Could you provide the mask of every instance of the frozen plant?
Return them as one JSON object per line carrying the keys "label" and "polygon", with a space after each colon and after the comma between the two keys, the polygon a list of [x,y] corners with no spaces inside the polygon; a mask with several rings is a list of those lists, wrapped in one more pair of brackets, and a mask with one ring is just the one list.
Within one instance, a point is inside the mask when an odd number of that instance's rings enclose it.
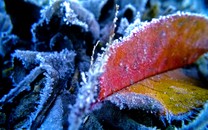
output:
{"label": "frozen plant", "polygon": [[[0,104],[3,105],[8,102],[11,102],[18,96],[23,92],[28,92],[32,90],[34,94],[35,93],[39,92],[39,96],[40,100],[36,101],[37,106],[35,107],[35,111],[34,111],[28,115],[28,118],[20,128],[25,128],[29,129],[36,128],[39,123],[40,123],[39,116],[43,116],[45,109],[47,109],[49,104],[50,106],[51,102],[53,102],[59,92],[64,89],[64,87],[66,84],[68,79],[74,71],[74,61],[75,53],[72,51],[64,50],[59,53],[55,52],[52,53],[46,52],[24,51],[16,50],[14,54],[11,56],[13,56],[13,60],[14,70],[16,67],[16,71],[12,76],[14,84],[15,82],[15,87],[7,94],[1,99],[0,100]],[[39,82],[44,84],[44,88],[39,88],[38,85],[36,87],[30,85],[34,83],[32,82],[37,82],[39,76],[43,78]],[[28,74],[24,73],[28,70],[32,70]],[[18,62],[21,62],[21,65],[19,66]]]}

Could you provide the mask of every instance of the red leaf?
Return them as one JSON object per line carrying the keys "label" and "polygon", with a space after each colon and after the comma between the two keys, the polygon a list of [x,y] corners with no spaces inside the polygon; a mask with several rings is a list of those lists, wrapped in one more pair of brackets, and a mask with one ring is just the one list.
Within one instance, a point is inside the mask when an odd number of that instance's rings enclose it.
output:
{"label": "red leaf", "polygon": [[124,39],[120,42],[115,43],[108,48],[110,49],[106,52],[109,56],[107,61],[104,67],[105,71],[104,72],[99,79],[100,83],[99,101],[110,95],[138,81],[165,71],[181,67],[194,62],[200,56],[204,53],[208,51],[208,20],[206,17],[193,14],[183,13],[178,13],[173,15],[159,18],[161,19],[153,20],[140,28],[129,36],[128,38]]}

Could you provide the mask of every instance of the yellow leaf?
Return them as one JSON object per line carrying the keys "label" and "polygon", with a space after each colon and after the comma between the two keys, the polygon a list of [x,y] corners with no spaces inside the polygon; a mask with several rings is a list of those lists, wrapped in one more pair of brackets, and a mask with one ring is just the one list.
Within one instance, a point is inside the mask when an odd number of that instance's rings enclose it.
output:
{"label": "yellow leaf", "polygon": [[134,92],[139,94],[143,94],[151,97],[160,102],[167,110],[175,115],[187,112],[194,108],[202,106],[208,99],[208,87],[204,85],[199,81],[195,79],[189,77],[185,75],[182,71],[182,69],[178,69],[176,70],[170,71],[144,80],[134,84],[122,91],[123,92]]}

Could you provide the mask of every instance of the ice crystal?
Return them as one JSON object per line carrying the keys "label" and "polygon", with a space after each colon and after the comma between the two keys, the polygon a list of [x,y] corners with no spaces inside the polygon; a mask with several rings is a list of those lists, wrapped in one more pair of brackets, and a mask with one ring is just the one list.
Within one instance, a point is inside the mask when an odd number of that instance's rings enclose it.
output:
{"label": "ice crystal", "polygon": [[128,108],[129,109],[138,109],[145,110],[149,112],[159,113],[163,113],[165,110],[160,102],[157,101],[153,99],[152,98],[145,95],[139,94],[141,95],[134,93],[118,93],[117,95],[117,93],[113,95],[106,99],[117,105],[120,109],[124,109]]}
{"label": "ice crystal", "polygon": [[103,54],[98,57],[96,61],[91,67],[88,72],[84,73],[82,73],[82,78],[83,80],[81,84],[82,87],[79,90],[77,97],[76,102],[71,108],[72,108],[70,114],[68,118],[69,124],[70,122],[69,129],[72,130],[78,130],[80,126],[85,115],[90,112],[90,110],[93,104],[96,100],[98,95],[99,89],[98,85],[99,85],[98,79],[99,77],[103,72],[103,65],[104,65],[106,61],[108,56]]}
{"label": "ice crystal", "polygon": [[74,11],[72,8],[71,10],[70,3],[66,1],[64,1],[62,5],[65,9],[66,12],[65,13],[64,22],[65,20],[66,24],[70,24],[69,23],[80,26],[84,27],[87,31],[88,28],[88,25],[85,23],[79,20],[78,20],[77,16],[78,17],[74,12]]}
{"label": "ice crystal", "polygon": [[[43,74],[43,75],[45,79],[44,87],[40,90],[40,98],[37,102],[37,106],[35,111],[28,115],[28,118],[25,123],[20,127],[23,128],[29,128],[34,127],[33,124],[37,117],[44,108],[49,100],[52,100],[49,98],[54,98],[57,92],[64,88],[60,85],[66,83],[69,77],[70,77],[74,70],[74,61],[75,53],[72,51],[64,50],[59,53],[55,52],[53,53],[26,51],[24,51],[16,50],[14,54],[13,55],[13,64],[16,69],[17,67],[17,71],[14,73],[12,77],[15,84],[15,88],[14,88],[6,95],[0,100],[0,103],[3,104],[7,102],[12,102],[14,98],[24,91],[28,91],[32,89],[30,85],[30,84],[36,80],[39,75]],[[29,74],[26,75],[24,73],[24,71],[20,72],[18,70],[21,70],[19,69],[25,70],[32,69]],[[23,66],[16,66],[19,65],[15,63],[20,60]]]}

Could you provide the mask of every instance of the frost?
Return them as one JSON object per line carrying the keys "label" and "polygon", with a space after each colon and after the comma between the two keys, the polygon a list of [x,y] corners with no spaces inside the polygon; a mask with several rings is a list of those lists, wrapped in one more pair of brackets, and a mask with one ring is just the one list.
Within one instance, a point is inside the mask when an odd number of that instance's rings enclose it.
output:
{"label": "frost", "polygon": [[59,1],[54,0],[50,0],[50,4],[46,6],[40,11],[42,19],[45,19],[47,23],[51,20],[51,18],[54,14],[54,12],[55,14],[57,10],[58,11],[60,5],[60,1],[58,0]]}
{"label": "frost", "polygon": [[154,112],[160,114],[164,112],[165,110],[165,109],[162,104],[150,97],[146,96],[142,94],[139,94],[126,92],[122,93],[122,92],[120,93],[116,93],[108,97],[107,100],[108,100],[117,106],[121,109],[127,109],[125,108],[132,109],[138,109],[143,110],[143,109],[149,112],[155,111]]}
{"label": "frost", "polygon": [[[85,29],[90,31],[93,35],[94,39],[98,39],[100,35],[99,36],[100,32],[100,27],[96,19],[95,20],[95,16],[89,11],[82,6],[81,5],[77,0],[77,2],[72,0],[72,1],[69,2],[69,6],[68,8],[69,12],[73,11],[74,12],[73,16],[76,15],[77,15],[78,22],[77,20],[74,21],[77,21],[79,26],[84,27],[85,27]],[[69,19],[67,18],[71,19],[70,17],[72,16],[66,17],[67,21]],[[66,14],[67,16],[67,13]]]}
{"label": "frost", "polygon": [[[206,26],[207,20],[206,18],[196,14],[192,14],[188,13],[178,12],[178,13],[166,16],[161,17],[158,19],[154,19],[150,22],[141,22],[140,20],[136,20],[129,29],[130,33],[120,41],[119,40],[115,40],[112,45],[109,45],[104,53],[111,56],[107,61],[107,65],[105,66],[107,69],[101,77],[105,77],[104,78],[100,84],[101,88],[101,94],[100,98],[105,98],[105,94],[108,96],[130,85],[134,82],[136,82],[145,78],[159,73],[159,70],[167,71],[169,69],[174,69],[174,65],[170,65],[169,68],[166,66],[167,70],[163,70],[164,66],[163,63],[167,58],[162,59],[155,55],[153,51],[161,52],[162,56],[163,51],[168,50],[165,47],[169,48],[169,44],[174,44],[168,39],[173,39],[172,35],[164,39],[160,39],[168,34],[164,34],[164,30],[166,29],[163,25],[163,23],[169,25],[174,29],[176,23],[180,23],[181,18],[187,20],[192,18],[200,22],[200,19]],[[149,71],[153,74],[148,73],[148,68],[150,64],[158,66],[161,59],[161,66],[160,68],[153,71]],[[201,39],[201,46],[206,46],[206,42],[207,38],[198,35],[196,39]],[[170,55],[167,60],[173,61],[171,59],[176,57],[171,55],[175,53],[168,53],[164,52],[166,55]],[[192,27],[198,28],[200,32],[204,35],[207,33],[197,26]],[[199,45],[194,41],[192,51],[196,46],[196,52]],[[194,58],[192,62],[194,62],[198,55],[194,54],[189,56]],[[177,58],[181,56],[182,61],[185,57],[190,58],[186,56],[177,55]],[[185,44],[185,40],[189,39],[189,38],[181,40],[181,44]],[[178,33],[178,28],[172,30],[172,32]],[[187,23],[186,24],[187,28],[190,24],[194,24],[194,22]],[[155,48],[157,41],[160,47]],[[183,64],[179,64],[181,65],[175,66],[175,68],[183,66]],[[137,65],[137,60],[139,69],[134,69]],[[140,67],[143,71],[138,74],[139,70],[140,71]],[[151,35],[147,34],[152,31]],[[177,50],[177,46],[173,49]],[[165,33],[169,32],[167,29]],[[188,49],[189,45],[186,44]],[[160,33],[156,32],[159,31]],[[191,62],[187,61],[185,62]]]}
{"label": "frost", "polygon": [[86,30],[88,29],[88,25],[84,22],[80,21],[78,18],[78,16],[71,7],[70,5],[71,5],[69,1],[59,0],[61,1],[52,1],[51,0],[50,5],[46,6],[45,8],[41,10],[41,14],[42,18],[46,20],[46,21],[48,25],[50,21],[52,17],[52,16],[56,15],[61,18],[62,18],[64,22],[68,25],[75,25],[80,26],[84,28]]}
{"label": "frost", "polygon": [[129,23],[127,19],[126,18],[122,18],[120,24],[118,28],[117,33],[124,34],[124,33],[126,29],[129,25]]}
{"label": "frost", "polygon": [[[45,79],[44,86],[40,91],[39,93],[40,99],[35,103],[37,103],[36,110],[29,115],[28,114],[28,118],[21,127],[22,128],[31,128],[36,127],[37,124],[34,124],[34,122],[42,111],[47,108],[48,104],[50,105],[56,97],[56,93],[63,89],[63,84],[67,84],[66,83],[68,79],[74,71],[74,60],[75,54],[73,51],[69,51],[65,49],[59,53],[56,52],[52,53],[42,52],[24,51],[16,50],[14,54],[12,55],[13,57],[13,65],[15,69],[16,70],[12,76],[14,82],[16,86],[6,95],[1,99],[0,100],[1,105],[8,102],[12,102],[14,98],[24,91],[28,91],[32,89],[33,86],[30,86],[32,82],[36,80],[38,76],[43,75],[42,79]],[[29,70],[27,69],[31,70],[29,74],[24,74],[25,70]],[[22,66],[18,64],[18,62],[22,62]],[[18,70],[23,70],[21,71]],[[37,120],[36,123],[38,122]]]}
{"label": "frost", "polygon": [[[38,106],[36,107],[36,111],[31,113],[31,116],[30,114],[29,118],[24,124],[21,128],[31,128],[34,120],[36,119],[38,115],[43,109],[44,105],[48,100],[50,98],[53,91],[53,87],[57,84],[54,83],[54,81],[49,75],[45,74],[47,79],[46,84],[45,82],[45,87],[41,90],[40,95],[40,100],[38,102]],[[49,67],[48,65],[47,67]]]}
{"label": "frost", "polygon": [[[40,129],[62,129],[63,121],[63,117],[67,118],[60,109],[63,105],[68,106],[69,102],[62,103],[61,99],[57,95],[61,93],[71,81],[71,76],[74,72],[75,66],[77,71],[76,87],[67,97],[77,98],[75,104],[68,110],[70,114],[68,118],[69,124],[69,129],[77,130],[85,117],[100,101],[99,97],[100,85],[109,77],[100,77],[106,70],[106,63],[110,61],[109,57],[116,53],[118,47],[122,45],[125,41],[137,36],[135,33],[141,32],[155,24],[168,19],[175,20],[170,17],[189,15],[189,13],[178,13],[173,15],[161,17],[158,19],[154,19],[150,22],[141,22],[141,16],[149,1],[145,0],[92,0],[21,0],[25,3],[31,4],[38,8],[37,11],[42,7],[40,20],[38,12],[28,14],[35,17],[40,21],[33,21],[33,25],[29,27],[32,33],[32,43],[30,38],[26,41],[22,41],[21,37],[10,34],[13,27],[9,15],[6,14],[4,1],[0,1],[0,55],[3,57],[9,57],[12,52],[13,67],[11,68],[14,73],[11,75],[14,84],[14,88],[0,100],[0,107],[4,107],[7,102],[16,103],[14,107],[22,106],[16,102],[21,95],[25,96],[35,92],[38,96],[38,100],[35,103],[35,110],[28,112],[27,119],[17,119],[20,120],[27,120],[17,128],[36,129],[44,119],[44,123]],[[159,114],[165,111],[160,103],[144,95],[139,95],[132,93],[126,95],[117,93],[107,98],[122,109],[143,109],[150,113],[158,112]],[[125,71],[130,72],[132,68],[136,70],[141,66],[136,62],[131,65],[126,65],[125,62],[119,62],[120,67]],[[90,53],[92,47],[98,39],[102,42],[96,44],[92,51],[91,64],[89,62],[89,55],[85,55]],[[48,118],[44,112],[49,110],[56,99],[55,106],[50,110]],[[97,51],[100,51],[100,46],[108,46],[101,49],[105,53],[96,55]],[[118,13],[114,7],[117,3],[121,7]],[[121,36],[126,36],[115,40],[111,46],[112,39]],[[79,88],[78,82],[81,74],[82,81]],[[142,57],[142,62],[148,60],[148,57]],[[75,52],[67,50],[73,50],[77,51],[77,56],[75,61]],[[130,84],[134,84],[135,80],[129,79]],[[137,13],[138,13],[133,24],[130,24]],[[144,55],[148,54],[148,50],[144,49]],[[2,65],[9,61],[3,59]],[[117,30],[114,38],[111,34]],[[166,33],[162,33],[162,37],[166,37]],[[94,63],[93,57],[98,56]],[[118,28],[114,25],[120,23]],[[27,44],[20,47],[19,44]],[[111,37],[110,42],[106,44],[109,39]],[[11,18],[17,20],[12,15]],[[30,49],[35,51],[25,51]],[[17,50],[18,48],[24,51]],[[76,60],[76,67],[74,64]],[[103,95],[107,95],[105,92]],[[63,48],[68,48],[63,50]]]}
{"label": "frost", "polygon": [[[125,37],[124,37],[121,39],[125,41],[128,40],[132,37],[133,37],[135,33],[140,33],[138,32],[143,31],[148,28],[149,28],[155,24],[160,23],[162,21],[166,21],[170,19],[170,20],[174,20],[174,17],[185,16],[196,16],[206,19],[208,19],[208,17],[205,15],[193,13],[188,12],[184,12],[178,11],[178,12],[173,14],[164,16],[160,16],[160,17],[156,19],[157,18],[152,19],[152,21],[148,22],[144,21],[146,22],[141,22],[140,18],[135,19],[135,21],[131,24],[129,26],[125,31],[126,32]],[[138,15],[137,17],[139,17]]]}
{"label": "frost", "polygon": [[99,89],[98,84],[99,86],[99,76],[104,72],[104,68],[102,67],[105,65],[108,56],[104,54],[103,54],[98,57],[94,64],[90,67],[89,71],[84,74],[85,73],[80,73],[82,74],[83,82],[81,82],[81,86],[82,86],[79,90],[77,97],[76,102],[73,106],[73,110],[72,108],[69,116],[68,119],[68,120],[70,124],[69,127],[70,130],[78,130],[82,122],[82,120],[87,113],[89,113],[92,106],[96,101],[98,96]]}
{"label": "frost", "polygon": [[[61,42],[66,46],[71,46],[68,44],[76,44],[74,43],[80,40],[85,40],[90,38],[94,38],[96,41],[99,37],[100,32],[100,28],[98,23],[95,19],[93,14],[81,6],[79,3],[71,1],[59,0],[61,1],[55,1],[49,5],[44,7],[45,8],[41,10],[41,19],[37,22],[33,24],[31,29],[32,35],[32,41],[39,45],[35,45],[36,49],[36,50],[43,50],[45,51],[47,49],[44,49],[42,44],[46,43],[46,45],[50,43],[49,47],[45,47],[52,49],[56,46],[60,46],[62,45],[57,45],[54,43],[57,38],[57,42]],[[77,34],[79,33],[83,34],[87,34],[91,33],[93,35],[89,35],[89,37],[83,39],[83,37]],[[41,49],[37,49],[40,45],[42,47]],[[65,39],[63,43],[62,37],[66,38]],[[76,30],[76,33],[73,32]]]}
{"label": "frost", "polygon": [[65,13],[64,22],[65,20],[66,24],[70,24],[69,23],[83,27],[87,30],[88,29],[88,25],[85,23],[79,20],[78,17],[75,13],[73,9],[71,9],[70,4],[69,2],[65,1],[64,1],[61,6],[64,7],[66,12]]}

